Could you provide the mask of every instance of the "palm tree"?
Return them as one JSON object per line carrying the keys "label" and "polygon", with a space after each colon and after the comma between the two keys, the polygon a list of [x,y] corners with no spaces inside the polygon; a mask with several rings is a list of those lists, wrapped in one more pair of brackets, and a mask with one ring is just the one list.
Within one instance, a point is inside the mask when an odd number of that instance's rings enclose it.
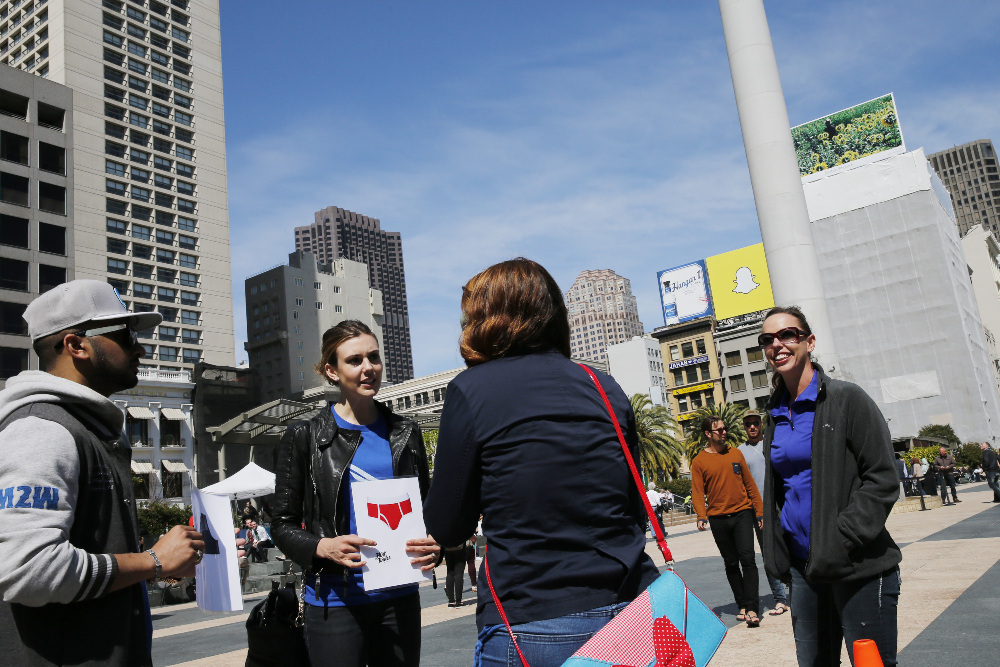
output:
{"label": "palm tree", "polygon": [[726,443],[732,447],[736,447],[746,442],[746,433],[742,422],[742,418],[748,408],[732,403],[722,403],[709,406],[704,406],[697,411],[691,421],[693,428],[684,444],[685,452],[689,462],[693,462],[695,456],[707,446],[707,439],[701,427],[701,423],[704,418],[713,415],[721,417],[727,429]]}
{"label": "palm tree", "polygon": [[658,470],[663,470],[672,478],[676,478],[679,474],[684,451],[683,445],[678,436],[682,432],[677,423],[664,405],[654,405],[647,394],[632,394],[630,400],[635,416],[636,428],[638,436],[640,465],[648,478],[655,477]]}

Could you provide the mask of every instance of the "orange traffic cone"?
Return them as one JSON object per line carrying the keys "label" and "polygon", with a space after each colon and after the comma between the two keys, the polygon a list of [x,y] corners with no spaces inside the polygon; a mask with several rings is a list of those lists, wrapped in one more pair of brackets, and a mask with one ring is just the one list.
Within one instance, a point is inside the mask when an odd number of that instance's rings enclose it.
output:
{"label": "orange traffic cone", "polygon": [[854,667],[883,667],[883,663],[880,656],[876,643],[872,640],[868,639],[860,639],[853,642]]}

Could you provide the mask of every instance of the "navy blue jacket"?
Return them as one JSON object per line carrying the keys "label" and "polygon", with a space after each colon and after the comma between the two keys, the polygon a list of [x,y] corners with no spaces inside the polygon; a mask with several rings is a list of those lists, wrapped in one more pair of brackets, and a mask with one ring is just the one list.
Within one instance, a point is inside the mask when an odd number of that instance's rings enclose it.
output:
{"label": "navy blue jacket", "polygon": [[[644,550],[646,515],[603,401],[589,376],[578,365],[554,351],[498,359],[463,371],[449,385],[441,419],[433,480],[423,508],[427,529],[442,546],[456,546],[472,535],[482,512],[490,573],[496,591],[512,624],[553,618],[623,601],[630,601],[659,575],[655,566]],[[611,377],[598,372],[636,460],[637,440],[633,413],[625,394]],[[483,576],[478,593],[477,623],[481,627],[502,623]]]}

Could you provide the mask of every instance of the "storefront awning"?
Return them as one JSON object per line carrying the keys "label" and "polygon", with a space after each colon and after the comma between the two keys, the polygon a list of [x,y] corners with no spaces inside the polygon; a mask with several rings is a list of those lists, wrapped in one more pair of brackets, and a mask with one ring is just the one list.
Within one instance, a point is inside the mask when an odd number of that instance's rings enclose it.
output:
{"label": "storefront awning", "polygon": [[174,408],[161,408],[160,412],[162,417],[168,420],[184,421],[186,418],[185,414],[182,410]]}
{"label": "storefront awning", "polygon": [[163,466],[168,472],[173,473],[185,473],[189,471],[187,467],[183,462],[179,462],[166,460],[162,460],[161,462]]}
{"label": "storefront awning", "polygon": [[154,415],[148,407],[140,406],[131,406],[127,408],[128,415],[133,418],[145,420],[154,419]]}
{"label": "storefront awning", "polygon": [[131,469],[134,474],[150,474],[154,472],[154,470],[151,462],[145,461],[135,461],[134,459],[131,463]]}

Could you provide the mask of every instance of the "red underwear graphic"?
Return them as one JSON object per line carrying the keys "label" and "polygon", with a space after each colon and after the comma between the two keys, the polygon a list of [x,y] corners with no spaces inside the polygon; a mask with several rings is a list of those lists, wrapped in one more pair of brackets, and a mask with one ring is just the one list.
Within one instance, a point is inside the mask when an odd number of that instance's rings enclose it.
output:
{"label": "red underwear graphic", "polygon": [[383,522],[392,530],[396,530],[403,516],[412,513],[411,501],[408,495],[403,500],[388,502],[372,502],[370,499],[367,504],[369,517],[380,519]]}

